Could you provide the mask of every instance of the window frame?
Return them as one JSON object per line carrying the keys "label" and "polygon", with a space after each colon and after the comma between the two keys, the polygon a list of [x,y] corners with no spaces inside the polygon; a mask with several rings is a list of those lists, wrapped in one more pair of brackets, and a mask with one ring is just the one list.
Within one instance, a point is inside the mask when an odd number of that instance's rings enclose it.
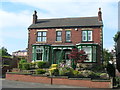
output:
{"label": "window frame", "polygon": [[[86,48],[84,47],[89,47],[91,50],[91,60],[89,61],[84,61],[84,63],[97,63],[97,46],[92,46],[84,45],[84,46],[79,46],[81,47],[80,50],[83,50],[83,47]],[[96,54],[96,58],[95,56]],[[94,52],[94,50],[95,50],[95,51]],[[86,52],[86,51],[85,50],[85,52]]]}
{"label": "window frame", "polygon": [[[38,31],[37,33],[37,37],[36,41],[39,42],[46,42],[47,41],[47,32],[45,31]],[[41,34],[39,37],[38,33],[42,33]],[[40,38],[41,38],[41,40],[37,39]],[[46,38],[45,40],[42,38]],[[46,33],[46,35],[43,34]]]}
{"label": "window frame", "polygon": [[[82,41],[84,42],[86,42],[91,41],[89,42],[93,41],[93,30],[82,30]],[[84,36],[86,39],[84,41]],[[89,32],[91,32],[90,34],[89,36]],[[86,35],[83,34],[86,33]],[[89,39],[90,36],[90,41]]]}
{"label": "window frame", "polygon": [[[62,41],[62,36],[62,31],[57,31],[56,32],[56,41]],[[58,35],[58,32],[60,32],[61,34],[61,35]],[[58,38],[59,36],[61,40],[58,40]]]}
{"label": "window frame", "polygon": [[[36,47],[35,51],[36,55],[36,61],[40,61],[38,60],[43,61],[43,55],[44,51],[43,47],[37,46]],[[41,57],[41,59],[38,59],[38,53]]]}
{"label": "window frame", "polygon": [[[72,31],[69,30],[65,31],[65,41],[67,42],[71,42],[71,36],[71,32]],[[69,37],[70,39],[68,41],[67,38],[67,34],[68,36],[67,32],[70,32],[70,36]]]}

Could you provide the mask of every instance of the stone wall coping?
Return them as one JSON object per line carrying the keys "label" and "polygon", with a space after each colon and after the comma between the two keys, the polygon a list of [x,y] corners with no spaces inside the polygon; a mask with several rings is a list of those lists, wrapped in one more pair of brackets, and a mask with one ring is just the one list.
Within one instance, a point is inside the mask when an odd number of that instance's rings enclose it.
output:
{"label": "stone wall coping", "polygon": [[31,75],[33,74],[21,72],[6,72],[6,74],[13,74],[24,75]]}

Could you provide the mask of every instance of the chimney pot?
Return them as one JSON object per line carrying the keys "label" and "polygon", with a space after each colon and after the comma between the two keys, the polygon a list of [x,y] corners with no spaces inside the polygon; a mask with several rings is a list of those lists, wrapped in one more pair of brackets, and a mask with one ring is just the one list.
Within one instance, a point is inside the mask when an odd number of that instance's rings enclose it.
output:
{"label": "chimney pot", "polygon": [[37,11],[35,9],[33,16],[33,24],[36,24],[37,22]]}
{"label": "chimney pot", "polygon": [[98,15],[98,20],[101,21],[102,21],[102,15],[101,8],[99,8]]}

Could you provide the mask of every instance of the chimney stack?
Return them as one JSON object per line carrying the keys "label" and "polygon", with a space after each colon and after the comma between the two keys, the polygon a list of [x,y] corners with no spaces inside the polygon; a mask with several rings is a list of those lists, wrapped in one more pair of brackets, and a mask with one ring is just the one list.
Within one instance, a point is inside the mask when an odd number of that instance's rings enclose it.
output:
{"label": "chimney stack", "polygon": [[33,16],[33,24],[36,24],[37,22],[37,11],[35,9]]}
{"label": "chimney stack", "polygon": [[99,8],[98,16],[98,20],[101,21],[102,21],[102,15],[101,8]]}

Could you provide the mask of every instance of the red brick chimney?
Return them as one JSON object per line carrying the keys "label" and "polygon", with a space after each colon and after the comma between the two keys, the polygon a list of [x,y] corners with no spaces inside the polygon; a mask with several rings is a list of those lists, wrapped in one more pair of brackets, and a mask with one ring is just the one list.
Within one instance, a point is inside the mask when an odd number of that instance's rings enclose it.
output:
{"label": "red brick chimney", "polygon": [[37,11],[35,9],[33,16],[33,24],[36,24],[37,22]]}
{"label": "red brick chimney", "polygon": [[101,8],[99,8],[98,16],[98,20],[101,21],[102,21],[102,15]]}

